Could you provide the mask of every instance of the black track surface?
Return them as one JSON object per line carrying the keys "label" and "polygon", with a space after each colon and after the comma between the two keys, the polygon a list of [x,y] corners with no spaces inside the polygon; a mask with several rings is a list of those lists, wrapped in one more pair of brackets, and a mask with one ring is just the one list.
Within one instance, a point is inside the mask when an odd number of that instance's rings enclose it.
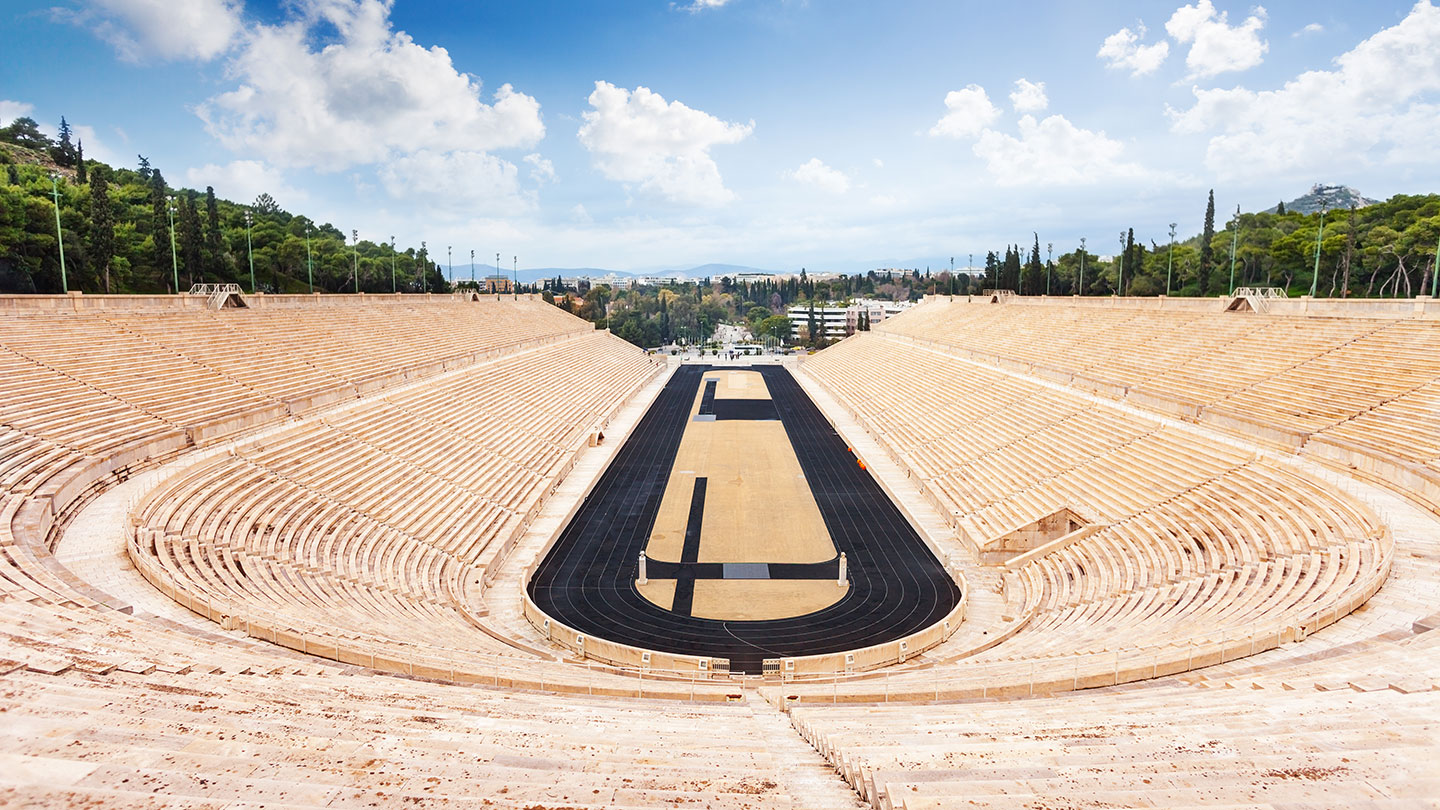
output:
{"label": "black track surface", "polygon": [[[531,578],[528,588],[533,599],[549,616],[585,634],[645,648],[681,654],[730,658],[732,671],[761,672],[763,659],[841,652],[901,638],[938,622],[959,602],[959,590],[910,525],[867,471],[861,470],[845,444],[784,367],[754,366],[763,376],[835,546],[848,555],[850,590],[839,603],[805,616],[765,621],[725,621],[697,618],[662,609],[642,597],[634,585],[640,554],[649,538],[705,366],[687,365],[678,369]],[[785,578],[784,567],[771,565],[772,577]],[[691,584],[703,570],[694,566]]]}

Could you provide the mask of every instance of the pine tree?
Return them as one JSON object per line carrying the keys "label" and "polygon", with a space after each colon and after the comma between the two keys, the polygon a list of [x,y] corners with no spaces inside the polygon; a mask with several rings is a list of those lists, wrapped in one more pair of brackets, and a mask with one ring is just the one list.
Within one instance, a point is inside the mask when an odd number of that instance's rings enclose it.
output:
{"label": "pine tree", "polygon": [[1198,271],[1199,294],[1203,297],[1208,295],[1214,255],[1212,242],[1215,236],[1214,223],[1215,213],[1214,192],[1210,190],[1204,221],[1204,228],[1200,248],[1200,255]]}
{"label": "pine tree", "polygon": [[76,179],[78,183],[88,183],[87,169],[84,160],[83,147],[83,141],[77,139],[76,146]]}
{"label": "pine tree", "polygon": [[102,277],[104,293],[108,294],[112,292],[110,272],[115,245],[114,230],[114,213],[109,195],[106,170],[102,163],[97,169],[90,183],[90,229],[87,250],[90,259],[98,268]]}
{"label": "pine tree", "polygon": [[149,159],[142,155],[137,155],[139,162],[137,171],[142,182],[149,183],[152,177],[153,171],[150,165]]}
{"label": "pine tree", "polygon": [[52,158],[59,165],[65,167],[72,167],[75,163],[75,148],[71,138],[72,130],[66,119],[62,116],[59,128],[59,137],[55,146],[51,151]]}
{"label": "pine tree", "polygon": [[1280,215],[1286,215],[1286,209],[1285,205],[1282,200],[1277,206],[1275,214]]}

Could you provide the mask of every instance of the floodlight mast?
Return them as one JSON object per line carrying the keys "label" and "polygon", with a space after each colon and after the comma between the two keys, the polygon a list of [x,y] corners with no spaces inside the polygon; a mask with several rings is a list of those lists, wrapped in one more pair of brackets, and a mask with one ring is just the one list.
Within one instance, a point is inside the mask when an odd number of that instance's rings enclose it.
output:
{"label": "floodlight mast", "polygon": [[1169,253],[1167,261],[1167,275],[1166,296],[1168,297],[1171,292],[1173,273],[1173,254],[1177,223],[1171,222],[1169,233],[1170,238]]}
{"label": "floodlight mast", "polygon": [[[65,262],[59,203],[58,180],[60,176],[58,172],[50,172],[50,178],[52,182],[52,194],[54,201],[57,235],[57,244],[59,251],[59,257],[62,282],[62,291],[68,295],[68,280]],[[178,274],[177,276],[177,294],[178,292]],[[172,234],[173,232],[173,217],[172,219]]]}
{"label": "floodlight mast", "polygon": [[398,293],[398,284],[396,276],[396,238],[393,234],[391,238],[392,260],[392,294]]}
{"label": "floodlight mast", "polygon": [[1084,295],[1084,279],[1086,251],[1086,238],[1081,236],[1080,243],[1080,266],[1079,285],[1076,292],[1077,296]]}
{"label": "floodlight mast", "polygon": [[256,282],[254,270],[253,255],[252,231],[253,223],[253,216],[250,210],[246,209],[244,217],[246,225],[247,247],[247,257],[249,266],[251,285],[251,293],[253,296],[256,292]]}
{"label": "floodlight mast", "polygon": [[352,279],[354,286],[354,290],[357,295],[360,292],[358,282],[358,229],[352,229],[352,257],[353,261],[352,268]]}
{"label": "floodlight mast", "polygon": [[1325,207],[1322,205],[1320,213],[1321,215],[1315,251],[1314,267],[1312,278],[1312,285],[1310,293],[1310,298],[1315,298],[1318,291],[1318,283],[1320,259],[1323,238],[1324,222],[1326,211]]}
{"label": "floodlight mast", "polygon": [[1233,221],[1232,232],[1232,241],[1230,275],[1229,294],[1233,296],[1235,288],[1235,276],[1236,260],[1238,245],[1238,235],[1240,224],[1240,216],[1241,210],[1238,204]]}
{"label": "floodlight mast", "polygon": [[175,233],[174,228],[175,198],[172,194],[167,197],[167,211],[169,218],[170,239],[172,256],[172,272],[175,292],[179,294],[178,271],[178,257],[176,249]]}
{"label": "floodlight mast", "polygon": [[306,227],[307,272],[310,293],[313,295],[314,291],[313,284],[313,264],[311,250],[311,224],[307,220]]}

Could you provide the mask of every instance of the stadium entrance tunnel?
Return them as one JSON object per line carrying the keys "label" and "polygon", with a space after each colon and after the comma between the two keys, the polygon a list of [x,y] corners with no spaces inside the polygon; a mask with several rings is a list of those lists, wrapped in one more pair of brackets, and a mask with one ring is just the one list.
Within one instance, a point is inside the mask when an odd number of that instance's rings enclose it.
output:
{"label": "stadium entrance tunnel", "polygon": [[899,661],[944,638],[958,626],[959,587],[892,501],[784,367],[724,368],[685,364],[676,371],[531,576],[526,593],[539,615],[527,614],[548,636],[588,655],[628,663],[595,651],[601,642],[634,653],[634,664],[650,663],[649,651],[696,658],[701,668],[758,674],[778,668],[780,660],[835,655],[838,670],[873,665],[874,656],[847,655],[860,649],[894,645]]}

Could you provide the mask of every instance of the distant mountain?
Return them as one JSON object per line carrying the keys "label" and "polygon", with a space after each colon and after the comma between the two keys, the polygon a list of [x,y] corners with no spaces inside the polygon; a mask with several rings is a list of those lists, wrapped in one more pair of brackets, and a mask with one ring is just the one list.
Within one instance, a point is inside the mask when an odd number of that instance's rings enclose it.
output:
{"label": "distant mountain", "polygon": [[[1342,185],[1315,184],[1308,193],[1284,204],[1287,212],[1311,214],[1323,209],[1328,211],[1347,210],[1352,206],[1362,208],[1379,202],[1366,198],[1353,188]],[[1278,210],[1278,206],[1267,209],[1266,213],[1274,213]]]}

